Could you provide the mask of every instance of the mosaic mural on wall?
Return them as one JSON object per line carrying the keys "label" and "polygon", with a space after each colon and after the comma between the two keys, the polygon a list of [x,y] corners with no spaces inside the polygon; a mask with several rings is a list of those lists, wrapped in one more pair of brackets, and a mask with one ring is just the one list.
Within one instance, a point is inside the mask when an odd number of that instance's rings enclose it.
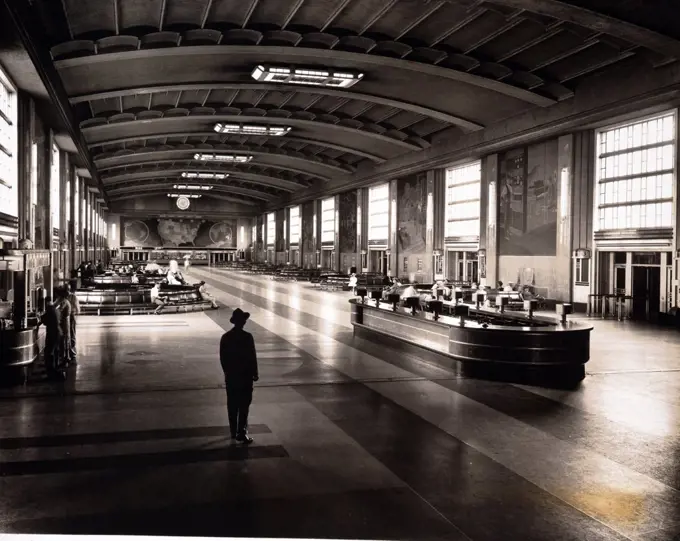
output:
{"label": "mosaic mural on wall", "polygon": [[426,252],[426,221],[427,189],[426,172],[407,177],[397,180],[398,204],[398,229],[397,233],[398,247],[400,255],[420,254]]}
{"label": "mosaic mural on wall", "polygon": [[160,218],[162,219],[146,219],[142,220],[128,219],[123,219],[123,247],[152,247],[175,248],[189,247],[212,248],[236,248],[236,220],[208,221],[210,220]]}
{"label": "mosaic mural on wall", "polygon": [[341,253],[357,252],[357,192],[353,190],[340,195],[339,200],[339,214],[340,218],[339,231],[339,248]]}
{"label": "mosaic mural on wall", "polygon": [[516,149],[501,155],[499,166],[499,254],[504,255],[531,255],[552,256],[556,254],[557,215],[558,159],[558,141],[554,140],[527,148]]}

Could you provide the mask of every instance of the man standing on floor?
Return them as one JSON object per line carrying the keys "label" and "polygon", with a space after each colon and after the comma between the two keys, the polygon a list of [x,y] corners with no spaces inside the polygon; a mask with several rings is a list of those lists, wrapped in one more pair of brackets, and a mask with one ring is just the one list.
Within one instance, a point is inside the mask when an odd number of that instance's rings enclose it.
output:
{"label": "man standing on floor", "polygon": [[235,326],[223,335],[220,342],[220,362],[224,373],[226,386],[228,413],[231,437],[244,444],[249,444],[254,441],[247,435],[247,427],[248,415],[253,393],[253,383],[259,380],[257,358],[253,336],[243,329],[250,315],[238,308],[233,312],[230,322]]}
{"label": "man standing on floor", "polygon": [[77,283],[75,280],[66,285],[67,299],[71,307],[70,324],[70,356],[72,364],[77,364],[77,354],[76,333],[77,317],[80,313],[80,307],[79,302],[75,293]]}
{"label": "man standing on floor", "polygon": [[49,378],[56,378],[65,379],[65,373],[60,365],[59,358],[59,349],[62,338],[61,333],[61,328],[59,324],[59,313],[51,297],[47,297],[45,311],[41,318],[41,323],[46,327],[45,345],[43,353],[46,371]]}
{"label": "man standing on floor", "polygon": [[69,365],[71,358],[71,343],[70,332],[72,307],[67,298],[67,293],[66,288],[59,287],[54,289],[54,292],[56,300],[55,304],[59,316],[60,338],[59,356],[61,365],[65,367]]}

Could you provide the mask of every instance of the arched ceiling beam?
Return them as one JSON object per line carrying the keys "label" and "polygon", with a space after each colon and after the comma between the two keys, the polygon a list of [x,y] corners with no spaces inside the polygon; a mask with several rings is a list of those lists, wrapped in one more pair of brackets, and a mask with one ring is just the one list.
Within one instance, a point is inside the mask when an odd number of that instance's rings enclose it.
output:
{"label": "arched ceiling beam", "polygon": [[[194,160],[192,156],[182,159],[158,160],[149,160],[132,165],[128,164],[117,165],[106,167],[99,166],[98,169],[100,173],[107,171],[147,165],[170,165],[183,166],[183,171],[207,171],[222,172],[226,171],[233,175],[238,174],[242,167],[249,167],[251,164],[230,164],[224,163],[222,168],[218,167],[216,162],[205,162]],[[323,181],[328,181],[330,178],[305,171],[285,166],[265,164],[252,164],[273,169],[287,171],[293,173],[312,176]],[[180,164],[179,162],[185,162]]]}
{"label": "arched ceiling beam", "polygon": [[[129,181],[158,178],[177,177],[176,183],[197,184],[202,183],[219,184],[220,180],[200,179],[185,179],[180,176],[188,168],[178,168],[153,171],[148,171],[132,173],[127,173],[105,177],[102,180],[105,188]],[[246,173],[234,170],[230,171],[225,169],[209,169],[201,168],[201,172],[229,173],[228,180],[235,180],[254,184],[267,187],[272,187],[281,190],[291,192],[304,188],[305,185],[290,181],[264,175],[250,173]]]}
{"label": "arched ceiling beam", "polygon": [[[136,190],[131,189],[127,190],[121,190],[117,193],[120,195],[112,195],[110,199],[113,201],[118,201],[128,199],[133,199],[142,196],[164,195],[166,198],[169,191],[168,188],[160,188],[146,189],[146,187],[142,187]],[[202,194],[205,197],[238,203],[244,205],[258,207],[262,205],[261,202],[246,200],[225,195],[221,192],[216,193]],[[231,192],[223,192],[226,193],[237,193],[232,190]]]}
{"label": "arched ceiling beam", "polygon": [[[166,117],[144,120],[135,120],[110,123],[80,128],[89,145],[105,141],[108,134],[112,132],[129,131],[136,132],[143,136],[152,135],[163,137],[168,130],[167,126],[195,124],[204,125],[208,123],[213,124],[218,122],[244,124],[286,125],[308,131],[326,133],[330,135],[334,134],[336,138],[344,136],[362,145],[361,139],[367,139],[364,143],[372,141],[374,147],[380,144],[394,147],[395,152],[406,150],[411,151],[418,151],[423,150],[421,146],[381,134],[337,124],[293,118],[264,117],[245,115],[230,115],[217,114],[175,117]],[[325,139],[319,139],[321,144]]]}
{"label": "arched ceiling beam", "polygon": [[351,91],[320,87],[305,87],[301,85],[286,85],[239,83],[203,83],[194,84],[163,85],[112,90],[74,96],[70,98],[71,103],[75,104],[98,100],[117,98],[132,95],[141,95],[165,92],[208,91],[221,90],[291,92],[314,94],[345,99],[359,100],[375,104],[399,109],[421,115],[454,125],[469,131],[475,131],[483,129],[482,125],[463,118],[430,108],[399,100]]}
{"label": "arched ceiling beam", "polygon": [[427,75],[443,79],[456,81],[488,90],[538,106],[550,106],[556,102],[533,92],[498,81],[465,72],[424,63],[383,56],[334,50],[318,49],[299,47],[220,45],[202,45],[127,51],[92,55],[59,60],[54,63],[58,70],[102,64],[119,62],[123,63],[139,59],[148,59],[157,60],[159,65],[167,65],[166,59],[199,55],[207,55],[214,59],[217,70],[222,64],[222,60],[225,56],[236,57],[245,64],[255,65],[266,59],[271,62],[293,62],[303,64],[311,62],[323,62],[329,65],[351,67],[368,71],[390,68],[403,71],[407,78],[409,73],[419,75]]}
{"label": "arched ceiling beam", "polygon": [[[155,182],[140,182],[130,186],[125,186],[108,192],[112,199],[122,194],[142,195],[146,189],[146,191],[168,194],[166,193],[176,191],[172,189],[172,182],[167,181]],[[235,186],[223,185],[213,189],[220,192],[241,195],[267,202],[271,202],[276,200],[278,196],[260,191]]]}
{"label": "arched ceiling beam", "polygon": [[102,158],[94,157],[94,162],[100,172],[116,167],[120,167],[157,162],[164,159],[187,159],[197,153],[236,154],[253,155],[254,163],[296,170],[288,167],[289,162],[294,163],[298,171],[323,178],[339,174],[345,174],[353,172],[354,168],[350,166],[344,167],[323,162],[283,152],[277,152],[261,150],[254,150],[242,147],[226,147],[218,146],[214,148],[203,148],[199,147],[188,149],[156,150],[140,151]]}
{"label": "arched ceiling beam", "polygon": [[[207,131],[191,132],[182,131],[180,132],[167,133],[162,135],[140,135],[125,137],[89,144],[90,148],[106,145],[115,144],[122,144],[131,142],[151,139],[166,138],[201,137],[208,137],[217,135],[214,131],[206,132]],[[376,155],[356,149],[348,147],[301,137],[296,137],[288,135],[284,136],[286,141],[296,142],[324,147],[346,153],[357,155],[377,163],[384,163],[386,159]]]}
{"label": "arched ceiling beam", "polygon": [[611,35],[662,54],[680,58],[680,41],[673,38],[619,19],[605,15],[559,0],[493,0],[493,3],[528,11],[578,25],[594,31]]}

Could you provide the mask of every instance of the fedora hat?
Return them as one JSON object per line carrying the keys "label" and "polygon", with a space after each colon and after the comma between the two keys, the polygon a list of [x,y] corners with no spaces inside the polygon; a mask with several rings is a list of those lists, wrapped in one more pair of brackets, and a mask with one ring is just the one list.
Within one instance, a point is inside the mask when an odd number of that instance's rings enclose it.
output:
{"label": "fedora hat", "polygon": [[245,323],[248,319],[250,317],[250,313],[242,311],[240,308],[236,308],[233,312],[232,317],[231,315],[230,323],[234,324],[241,323]]}

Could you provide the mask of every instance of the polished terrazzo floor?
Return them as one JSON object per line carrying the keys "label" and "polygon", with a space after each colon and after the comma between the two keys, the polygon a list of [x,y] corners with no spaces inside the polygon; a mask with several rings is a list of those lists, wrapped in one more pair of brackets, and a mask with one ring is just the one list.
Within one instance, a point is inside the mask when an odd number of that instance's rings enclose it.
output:
{"label": "polished terrazzo floor", "polygon": [[[589,376],[578,391],[569,392],[454,378],[447,371],[353,338],[346,293],[319,292],[306,285],[274,282],[266,278],[220,270],[192,269],[191,279],[204,279],[224,308],[204,313],[80,318],[81,361],[64,385],[34,382],[22,389],[0,390],[0,532],[403,539],[507,540],[680,540],[680,333],[650,326],[595,320]],[[217,354],[218,338],[229,326],[230,309],[238,307],[252,313],[248,326],[258,346],[261,377],[250,417],[255,445],[246,449],[228,444],[225,398]]]}

